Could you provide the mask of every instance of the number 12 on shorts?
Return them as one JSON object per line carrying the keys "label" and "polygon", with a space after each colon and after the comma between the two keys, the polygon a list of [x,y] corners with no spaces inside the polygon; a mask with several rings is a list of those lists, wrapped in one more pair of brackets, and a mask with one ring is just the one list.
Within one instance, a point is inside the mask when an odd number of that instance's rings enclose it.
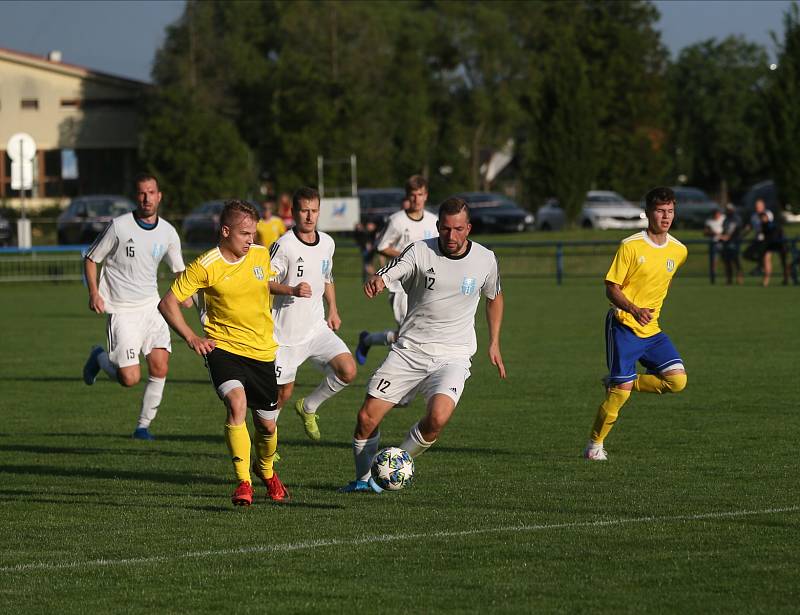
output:
{"label": "number 12 on shorts", "polygon": [[390,381],[381,378],[376,388],[382,393],[386,393],[388,388],[391,384]]}

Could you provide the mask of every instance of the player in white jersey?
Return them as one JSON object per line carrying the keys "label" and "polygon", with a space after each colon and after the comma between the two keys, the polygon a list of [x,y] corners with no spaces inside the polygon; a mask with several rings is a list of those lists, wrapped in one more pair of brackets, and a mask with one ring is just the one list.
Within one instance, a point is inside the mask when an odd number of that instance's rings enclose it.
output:
{"label": "player in white jersey", "polygon": [[[333,239],[327,234],[316,230],[320,209],[320,195],[314,188],[301,188],[294,194],[292,209],[295,226],[275,242],[270,250],[272,274],[271,289],[276,284],[294,287],[305,284],[310,290],[310,296],[275,295],[273,302],[274,335],[279,346],[275,364],[276,377],[279,388],[279,409],[291,397],[298,367],[309,358],[324,371],[325,377],[315,390],[295,403],[295,411],[302,420],[307,437],[316,441],[321,438],[316,413],[320,405],[352,382],[356,374],[355,362],[346,345],[335,333],[341,325],[336,300],[332,271],[335,246]],[[323,298],[329,311],[326,318]]]}
{"label": "player in white jersey", "polygon": [[[84,261],[84,269],[89,295],[89,310],[107,314],[107,352],[100,346],[93,347],[83,369],[83,380],[88,385],[93,385],[101,368],[113,380],[126,387],[133,387],[140,379],[139,352],[145,356],[148,366],[148,380],[144,390],[140,414],[133,438],[147,440],[155,439],[148,430],[162,399],[171,348],[169,329],[157,309],[160,298],[157,285],[158,265],[164,258],[175,274],[185,269],[181,253],[180,239],[174,227],[157,215],[162,196],[156,178],[143,173],[135,179],[137,210],[115,218],[89,248]],[[103,263],[98,286],[97,263]]]}
{"label": "player in white jersey", "polygon": [[[415,241],[437,237],[437,217],[424,208],[428,195],[428,184],[424,177],[415,174],[407,180],[405,188],[409,206],[397,212],[390,217],[380,238],[376,249],[379,254],[390,259],[397,257],[409,245]],[[359,364],[365,364],[369,348],[374,345],[389,345],[394,343],[397,338],[397,329],[371,333],[365,330],[360,333],[355,355]],[[398,328],[406,316],[408,303],[406,294],[400,282],[393,282],[388,285],[390,303]]]}
{"label": "player in white jersey", "polygon": [[401,326],[398,339],[382,364],[368,382],[366,398],[358,414],[353,443],[356,474],[355,479],[339,491],[381,491],[370,477],[371,462],[379,447],[381,420],[409,391],[416,389],[427,399],[426,415],[411,428],[400,447],[416,457],[431,447],[453,414],[470,373],[471,358],[477,348],[474,320],[481,293],[486,299],[486,312],[489,334],[488,356],[503,380],[506,374],[499,343],[504,304],[496,258],[493,252],[467,239],[471,228],[467,203],[461,199],[449,198],[440,205],[438,220],[439,237],[415,242],[367,281],[364,287],[365,294],[372,298],[393,282],[400,282],[409,295],[409,311]]}

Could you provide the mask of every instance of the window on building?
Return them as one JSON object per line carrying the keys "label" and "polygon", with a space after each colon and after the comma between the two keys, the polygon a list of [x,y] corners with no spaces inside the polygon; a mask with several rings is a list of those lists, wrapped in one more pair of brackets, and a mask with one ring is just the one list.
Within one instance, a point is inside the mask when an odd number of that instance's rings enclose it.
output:
{"label": "window on building", "polygon": [[63,108],[78,108],[80,105],[80,99],[60,99],[60,106]]}
{"label": "window on building", "polygon": [[39,106],[39,100],[35,98],[26,98],[21,100],[21,109],[32,110],[38,110]]}

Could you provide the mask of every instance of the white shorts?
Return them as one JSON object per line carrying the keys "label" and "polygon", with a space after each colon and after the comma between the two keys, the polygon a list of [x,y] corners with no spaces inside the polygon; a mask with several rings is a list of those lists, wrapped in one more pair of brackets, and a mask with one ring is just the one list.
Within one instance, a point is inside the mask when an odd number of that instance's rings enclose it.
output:
{"label": "white shorts", "polygon": [[282,385],[294,382],[299,366],[310,358],[317,367],[322,367],[338,355],[351,352],[344,341],[333,331],[324,324],[317,327],[307,343],[290,346],[281,345],[278,349],[275,360],[275,369],[277,385]]}
{"label": "white shorts", "polygon": [[392,346],[386,358],[367,383],[367,394],[373,397],[396,404],[407,394],[416,388],[418,393],[424,397],[427,402],[434,394],[443,394],[449,396],[457,405],[463,392],[466,380],[470,377],[471,360],[460,358],[437,358]]}
{"label": "white shorts", "polygon": [[408,295],[401,289],[400,291],[389,293],[389,299],[393,314],[398,327],[401,325],[407,314],[408,308]]}
{"label": "white shorts", "polygon": [[107,321],[107,336],[108,352],[111,362],[121,368],[139,364],[139,355],[140,351],[145,357],[155,348],[163,348],[171,352],[170,332],[167,324],[155,306],[138,311],[109,314]]}

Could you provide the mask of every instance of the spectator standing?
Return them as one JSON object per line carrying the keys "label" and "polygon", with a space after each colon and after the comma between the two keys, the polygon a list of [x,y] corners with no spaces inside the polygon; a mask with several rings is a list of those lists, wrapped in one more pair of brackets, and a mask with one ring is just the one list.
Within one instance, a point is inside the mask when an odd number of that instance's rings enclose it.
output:
{"label": "spectator standing", "polygon": [[712,213],[711,217],[706,220],[703,231],[704,236],[709,237],[710,240],[709,251],[710,280],[713,285],[716,280],[716,276],[717,266],[722,247],[721,236],[723,232],[724,218],[721,210],[717,208]]}
{"label": "spectator standing", "polygon": [[740,250],[742,222],[732,203],[727,203],[720,239],[722,243],[721,255],[725,269],[726,277],[726,284],[731,285],[735,276],[736,284],[743,284],[743,275],[740,256]]}

